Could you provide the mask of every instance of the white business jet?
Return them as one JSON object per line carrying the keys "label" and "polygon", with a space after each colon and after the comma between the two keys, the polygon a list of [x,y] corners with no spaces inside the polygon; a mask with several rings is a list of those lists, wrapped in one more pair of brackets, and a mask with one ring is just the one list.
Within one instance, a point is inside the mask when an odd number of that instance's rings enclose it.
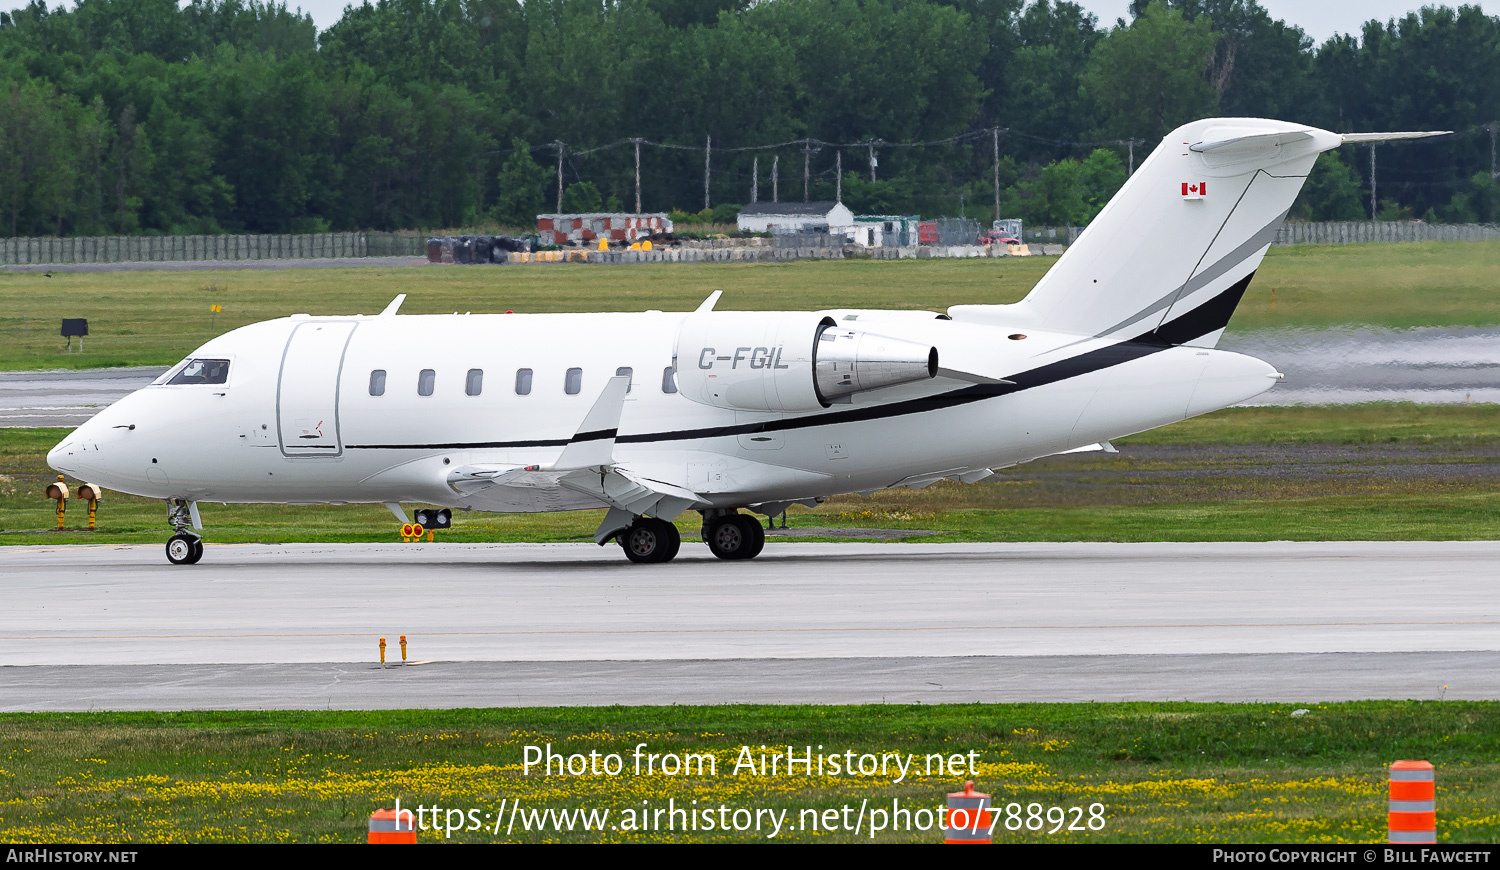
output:
{"label": "white business jet", "polygon": [[206,344],[151,385],[106,408],[48,453],[52,468],[103,487],[167,500],[172,564],[195,564],[203,555],[198,501],[304,504],[383,503],[404,523],[403,502],[495,513],[608,508],[594,540],[618,540],[629,560],[648,563],[672,560],[681,542],[673,520],[690,509],[702,514],[702,539],[719,559],[753,559],[765,543],[761,523],[742,509],[769,516],[845,493],[984,479],[1000,468],[1071,450],[1108,449],[1109,440],[1236,404],[1269,389],[1281,375],[1263,360],[1213,349],[1319,153],[1345,143],[1434,134],[1337,134],[1296,124],[1256,119],[1211,119],[1188,124],[1170,134],[1025,299],[1012,305],[956,305],[945,313],[849,309],[808,312],[717,311],[718,292],[692,312],[402,316],[399,297],[377,316],[292,316],[237,329]]}

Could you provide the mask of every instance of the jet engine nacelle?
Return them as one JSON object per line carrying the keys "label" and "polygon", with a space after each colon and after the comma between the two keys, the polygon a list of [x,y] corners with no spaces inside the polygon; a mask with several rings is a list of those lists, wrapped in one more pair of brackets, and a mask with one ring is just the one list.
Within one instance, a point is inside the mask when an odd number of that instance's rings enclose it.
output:
{"label": "jet engine nacelle", "polygon": [[681,394],[698,403],[732,410],[788,412],[814,411],[849,400],[854,393],[933,378],[938,371],[937,350],[931,346],[837,326],[832,318],[816,312],[707,312],[690,314],[679,330],[675,352],[676,379]]}

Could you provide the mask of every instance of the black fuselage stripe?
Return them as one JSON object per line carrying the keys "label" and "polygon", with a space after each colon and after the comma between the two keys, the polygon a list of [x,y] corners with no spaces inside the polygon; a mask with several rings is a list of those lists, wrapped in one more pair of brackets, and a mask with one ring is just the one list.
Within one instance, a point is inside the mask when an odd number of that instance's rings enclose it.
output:
{"label": "black fuselage stripe", "polygon": [[665,432],[617,435],[613,429],[579,434],[570,439],[419,444],[346,445],[346,449],[487,449],[553,447],[614,436],[617,443],[648,443],[702,439],[777,432],[882,419],[947,409],[1052,384],[1130,362],[1171,348],[1224,328],[1253,276],[1253,272],[1218,295],[1172,321],[1140,336],[1008,377],[1014,383],[976,385],[935,395],[881,405],[764,422]]}

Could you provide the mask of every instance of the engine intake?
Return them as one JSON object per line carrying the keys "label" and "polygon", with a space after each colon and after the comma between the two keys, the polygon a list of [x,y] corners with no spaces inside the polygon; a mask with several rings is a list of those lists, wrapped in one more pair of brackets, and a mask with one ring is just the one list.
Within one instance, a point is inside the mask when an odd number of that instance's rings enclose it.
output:
{"label": "engine intake", "polygon": [[677,383],[682,395],[698,403],[734,410],[788,412],[813,411],[849,401],[855,393],[934,378],[938,370],[938,353],[932,346],[837,326],[830,316],[808,312],[707,312],[689,314],[678,332],[675,359]]}

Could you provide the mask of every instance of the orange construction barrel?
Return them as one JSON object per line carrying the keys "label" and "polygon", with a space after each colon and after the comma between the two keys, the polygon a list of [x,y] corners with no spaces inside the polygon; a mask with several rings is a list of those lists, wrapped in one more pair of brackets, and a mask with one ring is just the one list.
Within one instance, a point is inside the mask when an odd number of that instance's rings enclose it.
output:
{"label": "orange construction barrel", "polygon": [[413,817],[410,810],[403,810],[398,814],[396,810],[381,808],[371,814],[369,821],[368,843],[416,844],[416,834],[413,824]]}
{"label": "orange construction barrel", "polygon": [[990,808],[990,795],[974,791],[972,781],[966,781],[962,792],[949,793],[947,799],[948,810],[945,837],[945,844],[988,844],[992,842],[991,827],[993,820],[993,812]]}
{"label": "orange construction barrel", "polygon": [[1389,765],[1388,844],[1432,844],[1436,843],[1435,828],[1435,773],[1433,765],[1424,760],[1402,760]]}

